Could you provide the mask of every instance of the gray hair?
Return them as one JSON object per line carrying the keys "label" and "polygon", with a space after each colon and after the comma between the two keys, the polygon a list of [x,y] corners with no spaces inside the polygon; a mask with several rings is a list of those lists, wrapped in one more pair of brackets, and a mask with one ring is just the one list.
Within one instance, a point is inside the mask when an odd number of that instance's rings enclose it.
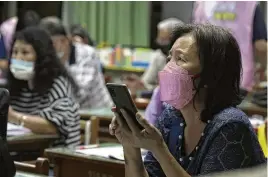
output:
{"label": "gray hair", "polygon": [[54,16],[50,16],[48,17],[42,18],[39,25],[40,27],[41,28],[45,30],[51,35],[53,36],[54,35],[63,35],[67,36],[68,32],[62,23],[62,22],[58,17]]}
{"label": "gray hair", "polygon": [[54,16],[47,16],[49,17],[45,17],[41,19],[40,24],[50,23],[59,24],[61,23],[61,21],[58,17]]}
{"label": "gray hair", "polygon": [[177,26],[184,25],[184,22],[176,18],[169,18],[164,20],[160,22],[159,22],[157,26],[158,30],[161,29],[166,29],[171,31]]}

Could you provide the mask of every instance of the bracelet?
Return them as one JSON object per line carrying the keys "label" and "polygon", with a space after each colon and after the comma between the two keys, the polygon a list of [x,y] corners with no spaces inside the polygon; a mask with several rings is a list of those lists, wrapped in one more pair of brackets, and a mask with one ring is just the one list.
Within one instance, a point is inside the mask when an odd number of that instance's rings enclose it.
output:
{"label": "bracelet", "polygon": [[24,123],[27,118],[25,115],[22,115],[21,117],[20,115],[19,124],[21,127],[24,127]]}

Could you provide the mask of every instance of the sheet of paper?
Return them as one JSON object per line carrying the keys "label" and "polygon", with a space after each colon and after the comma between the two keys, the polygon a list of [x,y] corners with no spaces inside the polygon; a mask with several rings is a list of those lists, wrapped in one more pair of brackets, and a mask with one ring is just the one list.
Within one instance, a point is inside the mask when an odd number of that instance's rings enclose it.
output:
{"label": "sheet of paper", "polygon": [[[106,158],[115,159],[119,160],[124,161],[124,157],[123,148],[122,146],[115,146],[111,147],[100,147],[96,148],[82,149],[83,150],[79,149],[75,151],[78,153],[79,153],[87,155],[97,156]],[[146,151],[146,150],[142,150],[142,155],[144,158]]]}
{"label": "sheet of paper", "polygon": [[76,150],[76,152],[88,155],[100,156],[101,157],[110,158],[111,153],[112,154],[114,155],[121,156],[123,154],[123,150],[122,146],[116,146],[114,147],[105,147],[93,148],[78,150]]}
{"label": "sheet of paper", "polygon": [[7,125],[7,136],[17,136],[29,133],[31,132],[31,130],[24,127],[9,123]]}

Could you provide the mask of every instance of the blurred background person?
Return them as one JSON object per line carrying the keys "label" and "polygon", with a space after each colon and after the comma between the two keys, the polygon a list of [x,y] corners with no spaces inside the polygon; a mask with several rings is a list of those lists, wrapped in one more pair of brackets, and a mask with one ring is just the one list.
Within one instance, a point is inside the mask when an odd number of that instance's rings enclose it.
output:
{"label": "blurred background person", "polygon": [[81,108],[94,108],[107,107],[112,106],[113,103],[107,89],[105,85],[104,78],[100,70],[99,60],[97,57],[96,52],[94,48],[88,45],[80,43],[73,43],[68,39],[68,35],[62,23],[55,17],[47,17],[42,19],[40,23],[41,28],[45,29],[51,36],[55,48],[58,56],[71,73],[79,87],[79,91],[77,95],[77,99],[79,103]]}
{"label": "blurred background person", "polygon": [[15,124],[23,126],[29,129],[34,133],[39,134],[59,134],[59,139],[54,142],[54,146],[63,146],[72,147],[80,144],[80,125],[79,123],[80,117],[78,113],[78,104],[73,100],[72,94],[76,89],[76,85],[73,79],[69,75],[65,68],[57,57],[54,47],[49,35],[45,31],[35,27],[30,27],[24,29],[16,35],[12,51],[11,59],[9,67],[8,82],[8,87],[11,97],[8,117],[8,121]]}
{"label": "blurred background person", "polygon": [[[161,59],[166,62],[165,63],[161,63],[161,65],[165,66],[165,64],[170,61],[167,59],[170,48],[170,39],[171,33],[176,26],[185,24],[182,22],[180,22],[175,19],[167,19],[165,22],[165,20],[159,23],[158,28],[158,34],[157,43],[160,45],[161,49],[162,57]],[[161,114],[164,109],[164,103],[161,101],[160,96],[160,88],[156,87],[153,92],[151,99],[145,111],[145,116],[149,123],[154,124],[156,124],[155,123],[157,119]],[[155,70],[154,73],[151,69],[151,73],[157,74],[156,79],[158,83],[158,72],[160,71]],[[148,77],[147,78],[149,79],[150,73],[146,72],[144,78]],[[158,64],[154,62],[151,66],[158,65]],[[160,59],[160,56],[156,58]],[[156,68],[158,67],[153,67]]]}
{"label": "blurred background person", "polygon": [[150,90],[152,91],[158,84],[158,72],[162,70],[164,67],[166,63],[166,58],[169,52],[170,38],[170,36],[172,32],[172,28],[175,26],[181,25],[185,24],[180,20],[175,18],[170,18],[162,21],[157,25],[157,28],[158,32],[156,42],[158,45],[159,50],[157,50],[152,58],[148,68],[141,77],[141,78],[135,75],[130,75],[126,76],[123,78],[123,82],[129,87],[132,93],[134,93],[138,90]]}
{"label": "blurred background person", "polygon": [[263,74],[266,69],[267,59],[267,31],[263,16],[259,5],[257,1],[227,1],[229,2],[221,1],[211,1],[207,2],[203,1],[198,1],[194,3],[193,16],[193,23],[206,23],[208,22],[212,24],[221,26],[231,30],[232,33],[238,42],[241,50],[242,58],[243,73],[241,87],[244,95],[246,95],[248,91],[252,91],[253,87],[256,83],[256,78],[254,78],[254,74],[257,69],[256,60],[254,60],[254,53],[259,60],[261,64],[259,69]]}
{"label": "blurred background person", "polygon": [[[85,44],[90,46],[95,47],[96,45],[95,41],[91,38],[88,32],[80,25],[72,25],[70,28],[70,35],[72,36],[70,36],[73,43],[80,43]],[[105,69],[101,62],[99,58],[98,57],[101,72],[104,74],[105,73]]]}
{"label": "blurred background person", "polygon": [[19,12],[17,16],[12,17],[3,22],[0,27],[0,31],[3,36],[6,50],[7,54],[9,55],[11,50],[11,46],[13,42],[13,40],[15,33],[25,28],[26,27],[32,26],[36,26],[38,25],[40,21],[40,17],[39,16],[35,11],[29,10],[30,11],[23,12]]}
{"label": "blurred background person", "polygon": [[0,27],[1,38],[3,38],[3,41],[2,41],[5,47],[5,54],[2,56],[5,58],[0,58],[3,60],[0,60],[0,68],[2,69],[6,69],[8,66],[8,62],[7,58],[9,58],[11,50],[11,46],[13,42],[15,33],[18,31],[19,31],[26,27],[31,26],[35,26],[39,24],[40,18],[38,14],[34,11],[30,10],[28,11],[19,11],[17,16],[12,17],[3,22]]}
{"label": "blurred background person", "polygon": [[6,61],[7,56],[6,55],[6,51],[4,41],[3,35],[2,35],[0,31],[0,69],[3,65],[5,67],[6,62],[3,63],[2,61]]}

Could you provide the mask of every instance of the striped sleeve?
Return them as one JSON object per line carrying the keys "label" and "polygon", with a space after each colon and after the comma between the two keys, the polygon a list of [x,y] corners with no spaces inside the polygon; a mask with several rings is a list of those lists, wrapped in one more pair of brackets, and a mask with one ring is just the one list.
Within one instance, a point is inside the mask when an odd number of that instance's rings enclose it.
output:
{"label": "striped sleeve", "polygon": [[80,117],[78,113],[78,105],[74,102],[72,98],[68,93],[68,83],[63,77],[59,77],[61,78],[56,79],[51,89],[50,88],[49,98],[51,101],[51,105],[44,109],[39,113],[41,117],[45,118],[56,126],[61,137],[64,140],[65,146],[74,146],[79,144],[80,142],[80,125],[79,121]]}

